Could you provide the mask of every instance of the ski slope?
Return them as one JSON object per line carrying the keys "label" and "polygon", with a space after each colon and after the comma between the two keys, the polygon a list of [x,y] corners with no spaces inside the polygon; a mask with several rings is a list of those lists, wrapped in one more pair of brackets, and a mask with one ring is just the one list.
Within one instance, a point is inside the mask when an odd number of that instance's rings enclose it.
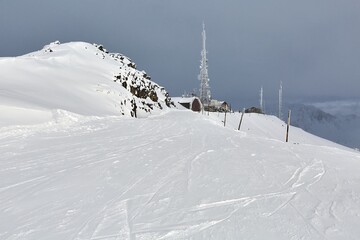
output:
{"label": "ski slope", "polygon": [[[0,58],[0,240],[143,240],[188,239],[196,240],[253,239],[283,240],[296,239],[360,239],[360,156],[358,152],[312,135],[294,127],[290,127],[290,143],[284,143],[286,125],[274,116],[245,114],[241,130],[237,131],[240,114],[227,114],[226,128],[223,123],[224,114],[203,114],[167,107],[168,96],[165,90],[147,78],[146,74],[135,69],[127,56],[109,54],[98,46],[77,42],[64,44],[54,43],[37,52],[14,58]],[[131,93],[137,86],[139,91],[156,91],[158,102],[142,95],[137,98]],[[131,118],[134,101],[138,107],[138,118]]]}
{"label": "ski slope", "polygon": [[240,114],[227,115],[228,126],[223,128],[222,115],[203,115],[186,111],[172,110],[162,114],[144,119],[132,119],[120,117],[86,117],[62,111],[56,121],[38,125],[5,127],[1,129],[0,148],[0,239],[221,239],[357,239],[360,235],[360,153],[308,134],[297,128],[290,128],[290,143],[284,143],[285,125],[275,117],[246,113],[241,131],[236,130]]}

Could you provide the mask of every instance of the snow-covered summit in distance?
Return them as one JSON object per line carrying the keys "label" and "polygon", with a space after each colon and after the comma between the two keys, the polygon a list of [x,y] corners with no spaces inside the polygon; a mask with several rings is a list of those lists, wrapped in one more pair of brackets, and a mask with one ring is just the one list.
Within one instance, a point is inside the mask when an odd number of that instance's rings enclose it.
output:
{"label": "snow-covered summit in distance", "polygon": [[38,123],[52,118],[58,109],[82,115],[93,115],[97,116],[108,115],[119,115],[134,116],[135,104],[138,117],[146,116],[154,112],[170,107],[170,98],[164,88],[151,81],[149,76],[146,72],[137,70],[134,62],[129,58],[121,54],[111,54],[101,45],[78,42],[73,42],[61,44],[57,41],[46,46],[42,50],[17,57],[6,57],[0,58],[0,109],[1,113],[0,123],[4,124],[23,123],[33,122]]}
{"label": "snow-covered summit in distance", "polygon": [[[360,148],[360,116],[357,109],[352,105],[341,105],[341,110],[340,107],[335,108],[335,106],[331,105],[331,109],[324,108],[324,110],[320,109],[323,105],[317,104],[312,105],[308,104],[292,104],[287,107],[292,110],[292,124],[303,129],[308,132],[327,139],[352,148]],[[348,106],[353,107],[349,109],[346,107]]]}
{"label": "snow-covered summit in distance", "polygon": [[[326,239],[333,240],[358,239],[360,235],[360,156],[359,152],[315,136],[295,127],[290,128],[289,143],[285,142],[286,124],[274,116],[251,113],[245,114],[239,131],[237,131],[241,113],[227,114],[224,128],[225,115],[221,113],[202,114],[167,107],[169,99],[163,89],[149,80],[147,74],[137,71],[131,60],[119,54],[110,54],[102,47],[84,43],[54,43],[37,52],[20,57],[0,58],[0,240],[62,240],[66,239],[83,240],[170,240],[174,239],[215,240],[249,239],[253,240]],[[134,101],[138,105],[140,118],[130,118]]]}

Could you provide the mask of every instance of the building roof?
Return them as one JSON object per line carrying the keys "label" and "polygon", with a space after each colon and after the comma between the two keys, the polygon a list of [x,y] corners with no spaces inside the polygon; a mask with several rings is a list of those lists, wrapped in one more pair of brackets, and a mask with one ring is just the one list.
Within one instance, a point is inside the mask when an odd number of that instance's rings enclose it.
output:
{"label": "building roof", "polygon": [[200,101],[201,100],[197,97],[171,97],[171,98],[174,102],[183,103],[191,103],[196,99]]}

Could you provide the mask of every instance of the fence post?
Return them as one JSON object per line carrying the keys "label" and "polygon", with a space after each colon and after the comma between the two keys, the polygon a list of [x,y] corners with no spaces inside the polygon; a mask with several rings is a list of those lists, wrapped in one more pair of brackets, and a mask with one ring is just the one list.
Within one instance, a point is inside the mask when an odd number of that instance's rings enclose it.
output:
{"label": "fence post", "polygon": [[287,129],[286,134],[286,142],[288,142],[289,130],[290,122],[291,114],[291,110],[289,110],[288,113]]}
{"label": "fence post", "polygon": [[243,108],[240,120],[238,128],[238,130],[239,132],[242,122],[245,111],[245,108]]}
{"label": "fence post", "polygon": [[225,110],[224,123],[224,128],[226,125],[226,117],[227,111]]}

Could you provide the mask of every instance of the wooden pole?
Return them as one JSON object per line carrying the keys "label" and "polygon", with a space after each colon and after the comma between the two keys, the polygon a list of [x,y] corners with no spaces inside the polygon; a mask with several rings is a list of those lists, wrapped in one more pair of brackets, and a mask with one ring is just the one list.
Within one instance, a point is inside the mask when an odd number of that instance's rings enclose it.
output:
{"label": "wooden pole", "polygon": [[288,113],[287,129],[286,134],[286,142],[288,142],[289,131],[290,123],[291,114],[291,110],[289,110]]}
{"label": "wooden pole", "polygon": [[239,131],[242,123],[242,122],[245,111],[245,108],[243,108],[240,120],[238,128]]}
{"label": "wooden pole", "polygon": [[226,117],[227,111],[225,110],[224,123],[224,128],[226,125]]}

